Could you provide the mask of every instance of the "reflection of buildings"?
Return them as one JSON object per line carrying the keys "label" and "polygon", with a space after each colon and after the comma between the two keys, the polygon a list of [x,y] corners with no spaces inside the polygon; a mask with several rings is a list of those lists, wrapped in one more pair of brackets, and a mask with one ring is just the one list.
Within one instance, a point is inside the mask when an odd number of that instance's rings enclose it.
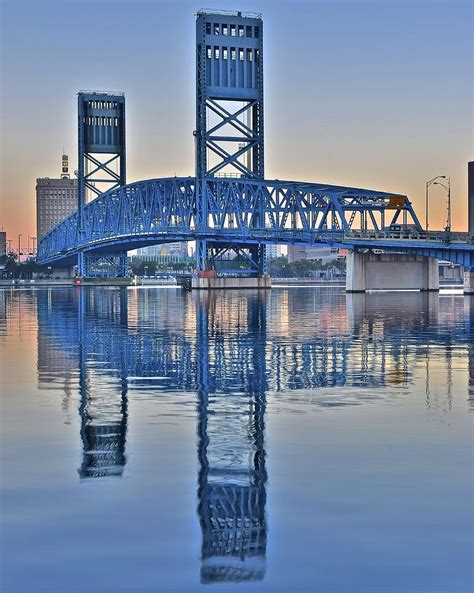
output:
{"label": "reflection of buildings", "polygon": [[[199,501],[198,510],[202,532],[202,551],[201,582],[206,583],[227,581],[242,582],[262,579],[265,572],[266,536],[265,504],[267,475],[265,465],[264,435],[265,391],[266,296],[253,295],[247,301],[246,323],[227,333],[229,319],[217,305],[215,295],[198,295],[197,304],[197,351],[198,415]],[[249,344],[239,359],[251,376],[247,392],[225,392],[219,391],[209,392],[209,352],[233,349],[232,341],[248,340]]]}
{"label": "reflection of buildings", "polygon": [[38,293],[36,304],[39,328],[37,340],[38,390],[59,390],[63,392],[62,407],[65,412],[69,410],[71,397],[75,387],[75,379],[78,369],[77,342],[66,343],[60,339],[55,331],[46,331],[44,324],[53,319],[56,327],[62,327],[67,334],[71,329],[75,333],[77,329],[77,318],[68,315],[68,310],[64,305],[75,308],[76,304],[71,292],[63,292],[60,302],[62,306],[58,307],[56,291],[52,288]]}

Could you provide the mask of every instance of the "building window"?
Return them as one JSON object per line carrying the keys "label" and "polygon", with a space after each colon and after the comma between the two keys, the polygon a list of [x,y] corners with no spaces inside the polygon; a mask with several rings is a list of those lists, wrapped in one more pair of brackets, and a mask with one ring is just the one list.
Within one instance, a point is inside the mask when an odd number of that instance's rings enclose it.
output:
{"label": "building window", "polygon": [[250,62],[254,61],[253,60],[253,53],[252,49],[247,49],[247,60]]}
{"label": "building window", "polygon": [[228,50],[227,48],[223,48],[222,51],[223,59],[226,60],[228,59]]}
{"label": "building window", "polygon": [[217,61],[219,58],[220,54],[219,47],[215,47],[214,50],[214,57]]}
{"label": "building window", "polygon": [[211,47],[209,46],[207,46],[206,49],[207,58],[210,59],[211,59],[212,55],[211,51]]}
{"label": "building window", "polygon": [[241,47],[239,50],[239,61],[243,61],[244,59],[244,51]]}
{"label": "building window", "polygon": [[260,36],[260,28],[259,26],[255,26],[255,38],[259,38]]}
{"label": "building window", "polygon": [[238,36],[240,37],[244,37],[244,27],[243,25],[239,25],[238,28]]}
{"label": "building window", "polygon": [[232,36],[236,36],[236,26],[234,25],[230,25],[230,35]]}
{"label": "building window", "polygon": [[211,23],[206,23],[206,34],[211,34]]}
{"label": "building window", "polygon": [[251,38],[252,36],[252,27],[250,26],[246,26],[246,36]]}
{"label": "building window", "polygon": [[231,48],[230,51],[231,56],[231,60],[236,60],[236,48]]}
{"label": "building window", "polygon": [[222,35],[227,36],[228,34],[228,26],[225,24],[223,24],[222,27]]}
{"label": "building window", "polygon": [[220,35],[220,27],[218,23],[215,23],[214,26],[214,35]]}

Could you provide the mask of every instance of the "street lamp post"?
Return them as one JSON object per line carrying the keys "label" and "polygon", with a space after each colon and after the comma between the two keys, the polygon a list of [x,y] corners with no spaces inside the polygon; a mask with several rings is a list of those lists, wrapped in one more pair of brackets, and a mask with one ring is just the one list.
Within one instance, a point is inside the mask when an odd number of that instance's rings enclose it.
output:
{"label": "street lamp post", "polygon": [[427,233],[429,229],[429,188],[431,184],[436,184],[437,179],[446,179],[446,175],[439,175],[430,180],[426,182],[425,193],[425,229]]}
{"label": "street lamp post", "polygon": [[21,260],[21,240],[22,234],[18,234],[18,262],[22,261]]}
{"label": "street lamp post", "polygon": [[447,224],[445,229],[448,234],[451,232],[451,188],[450,177],[447,177],[447,185],[437,181],[434,182],[433,185],[439,185],[443,187],[447,192]]}

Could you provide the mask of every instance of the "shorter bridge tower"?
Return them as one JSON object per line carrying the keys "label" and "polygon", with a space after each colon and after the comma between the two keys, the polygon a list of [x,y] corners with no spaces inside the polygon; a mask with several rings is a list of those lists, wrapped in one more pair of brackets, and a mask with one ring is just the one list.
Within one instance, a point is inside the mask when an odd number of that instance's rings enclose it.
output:
{"label": "shorter bridge tower", "polygon": [[[126,184],[125,104],[125,97],[123,93],[115,93],[92,91],[80,91],[78,96],[78,237],[80,242],[85,233],[84,208],[87,203],[103,193]],[[124,275],[126,270],[126,253],[88,255],[82,250],[78,255],[78,273],[79,277],[101,275],[104,268],[104,274],[111,275],[111,267],[116,268],[115,275]]]}

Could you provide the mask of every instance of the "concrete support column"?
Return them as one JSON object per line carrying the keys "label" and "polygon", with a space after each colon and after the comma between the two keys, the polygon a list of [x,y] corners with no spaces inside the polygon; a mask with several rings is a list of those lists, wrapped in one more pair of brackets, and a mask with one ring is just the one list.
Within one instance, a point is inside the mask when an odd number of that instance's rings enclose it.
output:
{"label": "concrete support column", "polygon": [[366,290],[365,265],[366,259],[363,254],[355,253],[351,253],[346,256],[346,292],[365,292]]}
{"label": "concrete support column", "polygon": [[474,271],[472,270],[470,271],[465,271],[464,274],[464,294],[469,295],[474,295]]}
{"label": "concrete support column", "polygon": [[385,254],[359,253],[351,253],[347,258],[346,292],[364,292],[368,290],[406,290],[439,291],[439,279],[438,260],[422,256],[406,254]]}
{"label": "concrete support column", "polygon": [[439,282],[439,260],[435,258],[425,257],[427,270],[426,271],[426,287],[420,290],[425,290],[431,292],[438,292],[440,287]]}

